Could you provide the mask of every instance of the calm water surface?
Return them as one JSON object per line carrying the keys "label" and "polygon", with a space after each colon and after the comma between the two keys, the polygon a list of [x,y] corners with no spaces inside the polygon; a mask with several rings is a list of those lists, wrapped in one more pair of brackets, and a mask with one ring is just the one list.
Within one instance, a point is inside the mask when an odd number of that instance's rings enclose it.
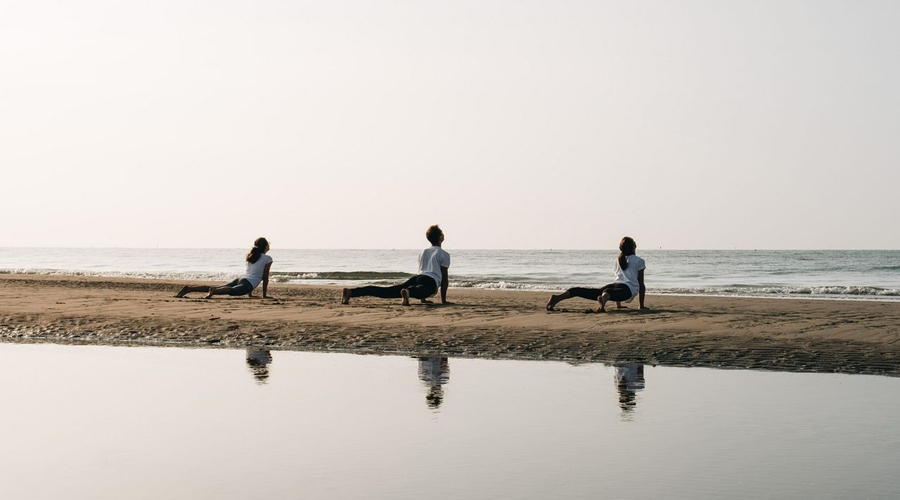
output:
{"label": "calm water surface", "polygon": [[900,498],[900,378],[674,368],[645,366],[473,360],[426,356],[419,358],[293,352],[0,344],[0,397],[5,404],[0,416],[0,481],[4,498],[216,498],[535,498]]}

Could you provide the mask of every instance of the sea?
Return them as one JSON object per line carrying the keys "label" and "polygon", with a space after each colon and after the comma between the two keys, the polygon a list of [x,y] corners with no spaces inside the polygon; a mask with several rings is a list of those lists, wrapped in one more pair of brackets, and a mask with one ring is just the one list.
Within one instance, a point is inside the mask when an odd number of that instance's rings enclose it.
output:
{"label": "sea", "polygon": [[[645,281],[650,294],[900,301],[900,250],[647,250],[638,253],[646,262]],[[80,248],[0,248],[0,274],[16,273],[50,275],[129,277],[167,280],[228,281],[243,274],[246,249]],[[573,286],[602,286],[612,280],[616,251],[595,250],[466,250],[447,247],[451,255],[450,287],[507,290],[558,291]],[[382,284],[402,281],[416,273],[418,249],[273,249],[269,253],[274,259],[271,276],[274,283],[343,285]]]}

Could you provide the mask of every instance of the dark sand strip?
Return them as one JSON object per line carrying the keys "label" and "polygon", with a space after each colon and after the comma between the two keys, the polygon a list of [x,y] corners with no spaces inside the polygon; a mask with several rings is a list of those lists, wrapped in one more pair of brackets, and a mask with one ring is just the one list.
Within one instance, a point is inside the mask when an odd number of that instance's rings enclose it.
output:
{"label": "dark sand strip", "polygon": [[399,306],[399,300],[355,299],[347,306],[340,305],[340,288],[274,285],[271,290],[274,300],[238,298],[172,298],[184,282],[99,278],[2,275],[0,279],[0,341],[241,348],[255,346],[283,349],[413,355],[437,353],[454,357],[562,360],[576,362],[606,362],[629,361],[663,365],[891,375],[900,376],[900,302],[878,302],[651,296],[647,299],[652,311],[623,310],[601,315],[583,313],[594,304],[574,298],[559,305],[560,312],[547,313],[544,309],[548,293],[450,289],[451,306]]}

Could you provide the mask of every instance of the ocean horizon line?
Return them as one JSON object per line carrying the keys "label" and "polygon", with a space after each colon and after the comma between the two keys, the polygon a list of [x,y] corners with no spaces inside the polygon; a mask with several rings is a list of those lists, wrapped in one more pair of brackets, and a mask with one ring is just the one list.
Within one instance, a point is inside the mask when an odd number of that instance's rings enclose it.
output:
{"label": "ocean horizon line", "polygon": [[[748,252],[760,251],[765,252],[885,252],[900,251],[900,248],[662,248],[644,248],[638,247],[639,253],[643,251],[704,252],[725,252],[729,251]],[[0,249],[23,250],[32,249],[87,250],[91,249],[102,250],[232,250],[249,248],[249,246],[198,247],[131,246],[8,246],[0,245]],[[457,251],[519,251],[536,252],[545,251],[549,252],[554,251],[574,252],[579,251],[616,251],[615,247],[603,248],[467,248],[449,246],[445,248]],[[316,251],[418,251],[426,246],[405,248],[397,247],[370,247],[362,248],[318,247],[275,247],[272,251],[283,250]]]}

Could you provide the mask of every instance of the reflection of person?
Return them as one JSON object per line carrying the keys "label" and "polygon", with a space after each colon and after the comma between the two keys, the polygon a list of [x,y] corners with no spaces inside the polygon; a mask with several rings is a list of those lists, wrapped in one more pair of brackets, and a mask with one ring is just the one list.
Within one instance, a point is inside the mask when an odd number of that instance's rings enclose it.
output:
{"label": "reflection of person", "polygon": [[268,298],[267,293],[270,270],[273,258],[265,254],[269,251],[269,242],[264,238],[258,238],[254,243],[253,247],[246,257],[246,271],[244,277],[236,279],[225,285],[217,287],[205,285],[199,286],[184,286],[175,297],[180,298],[189,293],[198,292],[207,292],[206,298],[210,298],[216,295],[240,296],[245,295],[252,297],[253,290],[262,282],[262,298]]}
{"label": "reflection of person", "polygon": [[442,385],[447,383],[449,379],[449,365],[447,357],[420,357],[418,367],[419,378],[430,389],[426,397],[426,403],[429,408],[436,409],[440,407],[444,395]]}
{"label": "reflection of person", "polygon": [[601,313],[606,312],[605,305],[609,300],[615,301],[618,308],[624,308],[620,303],[625,302],[630,302],[635,296],[639,296],[640,309],[648,309],[644,306],[645,292],[644,277],[645,263],[643,259],[635,255],[637,246],[633,239],[626,236],[619,242],[620,253],[616,261],[614,282],[599,289],[577,287],[571,288],[560,294],[552,295],[546,306],[547,311],[554,311],[554,306],[561,301],[573,297],[579,297],[594,301],[599,301],[600,306],[597,312]]}
{"label": "reflection of person", "polygon": [[247,349],[246,354],[246,362],[258,383],[265,383],[269,376],[269,370],[268,366],[272,361],[272,359],[270,351],[266,349]]}
{"label": "reflection of person", "polygon": [[634,363],[615,366],[615,380],[619,396],[619,404],[624,414],[633,412],[636,405],[636,395],[637,391],[644,389],[645,382],[644,377],[644,366]]}
{"label": "reflection of person", "polygon": [[388,287],[376,286],[368,286],[343,289],[341,303],[346,305],[352,297],[371,296],[385,298],[402,298],[402,305],[408,306],[410,297],[418,299],[423,303],[428,303],[426,299],[436,294],[440,289],[441,303],[449,304],[446,298],[449,283],[448,274],[448,269],[450,265],[450,255],[440,247],[444,239],[444,235],[439,226],[435,225],[428,228],[426,236],[432,246],[422,251],[419,257],[418,274],[401,284]]}

